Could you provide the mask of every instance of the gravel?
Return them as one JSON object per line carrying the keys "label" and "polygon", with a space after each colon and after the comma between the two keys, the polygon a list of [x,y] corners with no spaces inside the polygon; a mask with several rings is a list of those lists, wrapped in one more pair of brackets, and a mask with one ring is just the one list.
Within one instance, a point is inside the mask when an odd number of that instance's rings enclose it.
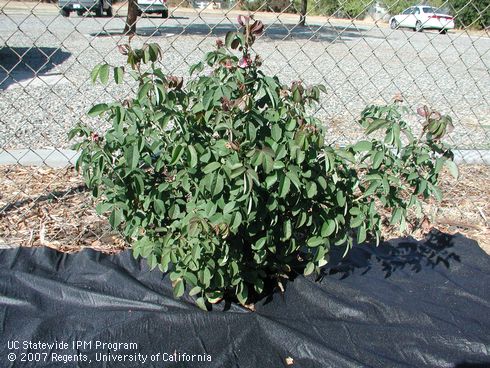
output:
{"label": "gravel", "polygon": [[[323,83],[328,89],[315,113],[327,126],[329,140],[343,145],[363,136],[355,120],[366,104],[388,102],[400,91],[407,105],[413,109],[424,104],[453,116],[455,127],[448,140],[457,148],[490,149],[490,38],[457,33],[442,36],[434,32],[417,33],[366,25],[359,27],[328,23],[288,31],[294,24],[284,24],[271,18],[267,22],[267,32],[256,42],[255,49],[263,58],[266,71],[277,75],[285,83],[301,79],[306,84]],[[123,29],[124,18],[61,17],[54,15],[0,14],[0,42],[7,46],[0,50],[0,148],[68,148],[67,132],[80,121],[103,132],[108,123],[86,117],[86,111],[94,104],[124,97],[132,93],[130,85],[104,87],[90,84],[89,77],[91,68],[104,60],[112,65],[123,65],[124,57],[117,52],[116,45],[128,41],[117,33]],[[171,74],[188,76],[188,65],[198,61],[213,47],[216,36],[222,36],[233,27],[230,21],[216,15],[201,15],[201,18],[181,16],[166,20],[155,17],[139,20],[140,35],[131,41],[137,46],[148,40],[159,43],[164,50],[163,69]],[[417,130],[421,126],[414,115],[406,117]],[[18,64],[19,59],[15,53],[23,55],[22,63]]]}

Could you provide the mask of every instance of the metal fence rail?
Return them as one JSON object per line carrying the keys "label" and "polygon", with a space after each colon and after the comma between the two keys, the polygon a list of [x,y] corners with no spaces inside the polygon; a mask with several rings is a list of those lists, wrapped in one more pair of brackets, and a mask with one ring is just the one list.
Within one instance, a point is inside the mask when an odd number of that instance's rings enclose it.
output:
{"label": "metal fence rail", "polygon": [[[404,24],[391,24],[389,14],[414,4],[403,0],[380,1],[368,0],[307,0],[304,26],[298,24],[304,1],[275,0],[227,2],[185,1],[168,3],[169,18],[162,18],[160,14],[143,14],[137,21],[137,34],[131,41],[137,46],[147,42],[157,42],[165,52],[161,67],[168,73],[188,77],[188,67],[213,48],[216,38],[237,27],[236,15],[249,12],[266,24],[265,32],[255,44],[255,51],[263,57],[265,71],[275,74],[285,83],[300,79],[306,84],[323,83],[328,89],[315,113],[325,123],[331,143],[348,144],[363,136],[355,121],[366,104],[391,101],[395,94],[401,94],[407,106],[413,109],[425,104],[453,117],[455,128],[449,137],[449,143],[459,150],[472,150],[472,162],[487,162],[490,145],[490,6],[488,1],[473,0],[462,2],[458,0],[434,0],[433,4],[451,13],[459,28],[443,34],[436,30],[413,31],[414,25],[404,28],[390,27]],[[117,52],[117,45],[128,41],[124,32],[128,3],[112,3],[112,16],[96,16],[92,11],[77,16],[75,9],[68,17],[61,16],[59,4],[0,0],[0,163],[28,164],[37,161],[50,163],[49,157],[62,164],[73,158],[66,132],[80,122],[102,131],[107,127],[105,122],[87,117],[86,112],[93,104],[122,98],[131,93],[132,85],[94,86],[89,79],[91,69],[98,63],[123,64],[125,59]],[[3,172],[2,180],[16,193],[0,199],[0,217],[11,216],[13,203],[28,195],[31,201],[16,212],[20,222],[32,215],[40,198],[58,180],[54,176],[33,194],[27,194],[29,181],[11,166]],[[420,126],[415,114],[407,117],[416,130]],[[58,193],[55,197],[59,201],[70,193]],[[8,235],[2,236],[0,226],[0,242],[7,241]],[[97,231],[94,240],[104,235]],[[39,169],[31,169],[34,178]]]}

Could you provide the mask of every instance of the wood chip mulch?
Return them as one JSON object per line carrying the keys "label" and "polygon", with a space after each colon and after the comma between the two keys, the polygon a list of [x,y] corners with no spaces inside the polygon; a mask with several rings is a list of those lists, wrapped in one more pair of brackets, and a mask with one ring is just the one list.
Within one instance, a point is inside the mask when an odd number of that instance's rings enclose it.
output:
{"label": "wood chip mulch", "polygon": [[44,167],[9,166],[0,166],[0,244],[26,246],[45,246],[65,252],[71,252],[78,251],[84,248],[92,248],[103,252],[114,253],[124,249],[128,246],[117,233],[112,232],[107,220],[96,213],[94,200],[84,185],[83,178],[75,172],[74,168],[64,169],[55,169]]}
{"label": "wood chip mulch", "polygon": [[[16,165],[0,166],[0,246],[45,246],[65,252],[74,252],[85,248],[89,248],[108,253],[115,253],[127,248],[127,244],[120,235],[111,230],[107,219],[95,213],[95,204],[90,192],[86,190],[82,178],[73,168],[63,169],[55,169],[44,167],[27,167]],[[447,173],[443,173],[441,186],[444,194],[443,202],[430,201],[424,206],[425,218],[417,228],[411,229],[410,233],[401,234],[392,228],[387,228],[384,235],[387,239],[403,235],[410,235],[420,239],[432,228],[451,234],[460,233],[477,241],[484,250],[490,254],[490,184],[490,166],[460,165],[460,177],[457,181]]]}

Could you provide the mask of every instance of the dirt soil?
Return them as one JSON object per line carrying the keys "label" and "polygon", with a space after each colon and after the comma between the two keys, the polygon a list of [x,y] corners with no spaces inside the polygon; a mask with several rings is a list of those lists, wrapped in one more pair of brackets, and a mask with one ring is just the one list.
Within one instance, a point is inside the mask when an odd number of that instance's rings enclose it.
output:
{"label": "dirt soil", "polygon": [[[0,246],[44,246],[57,249],[64,252],[73,252],[88,248],[110,253],[118,252],[128,246],[121,236],[111,230],[107,219],[95,213],[95,204],[90,192],[84,187],[83,179],[73,168],[63,169],[55,169],[43,167],[26,167],[14,165],[0,166]],[[444,194],[443,202],[430,201],[425,207],[426,218],[408,234],[400,234],[396,229],[388,228],[384,236],[388,239],[402,235],[410,235],[420,239],[432,228],[451,234],[461,233],[472,239],[476,240],[485,251],[490,254],[490,187],[488,183],[490,176],[490,166],[460,165],[460,177],[457,181],[447,173],[443,173],[441,186]]]}

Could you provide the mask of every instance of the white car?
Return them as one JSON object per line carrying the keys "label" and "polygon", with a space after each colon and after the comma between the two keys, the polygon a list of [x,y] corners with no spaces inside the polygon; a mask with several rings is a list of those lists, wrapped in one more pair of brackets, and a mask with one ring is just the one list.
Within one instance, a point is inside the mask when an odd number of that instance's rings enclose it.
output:
{"label": "white car", "polygon": [[455,25],[454,22],[454,18],[450,15],[444,13],[439,9],[429,6],[425,6],[414,6],[407,9],[400,14],[392,17],[389,22],[392,29],[396,29],[402,27],[412,28],[419,33],[425,29],[436,29],[445,34],[450,29],[454,29]]}
{"label": "white car", "polygon": [[152,14],[157,13],[161,14],[162,18],[168,18],[169,12],[167,4],[167,0],[137,0],[138,10],[139,15],[142,15],[143,13]]}

